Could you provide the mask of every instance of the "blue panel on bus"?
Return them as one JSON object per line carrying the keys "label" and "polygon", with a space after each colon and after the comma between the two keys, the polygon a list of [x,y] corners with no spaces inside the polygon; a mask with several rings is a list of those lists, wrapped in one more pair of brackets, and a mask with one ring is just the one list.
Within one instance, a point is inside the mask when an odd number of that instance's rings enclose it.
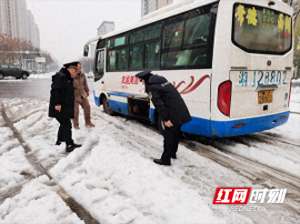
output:
{"label": "blue panel on bus", "polygon": [[98,106],[102,105],[100,103],[100,97],[97,97],[95,93],[95,91],[93,91],[94,100],[96,105]]}
{"label": "blue panel on bus", "polygon": [[127,103],[123,103],[118,101],[110,100],[108,100],[109,107],[114,111],[120,113],[125,114],[123,115],[128,115],[128,105]]}
{"label": "blue panel on bus", "polygon": [[[283,124],[288,120],[290,112],[285,112],[276,114],[258,117],[231,121],[217,121],[200,118],[194,116],[191,121],[184,124],[181,129],[183,132],[208,137],[229,137],[249,134],[266,130],[274,128]],[[109,105],[113,111],[128,115],[128,104],[119,101],[109,100]],[[149,120],[154,123],[156,118],[155,117],[155,109],[151,108],[149,112]]]}
{"label": "blue panel on bus", "polygon": [[112,91],[114,92],[109,92],[108,95],[111,96],[109,95],[115,96],[126,97],[131,96],[133,95],[128,93],[122,92]]}
{"label": "blue panel on bus", "polygon": [[192,117],[192,120],[184,124],[183,124],[181,128],[182,132],[198,135],[209,137],[211,136],[211,121],[207,119]]}
{"label": "blue panel on bus", "polygon": [[229,137],[249,134],[266,130],[274,128],[283,124],[287,121],[289,116],[289,112],[284,112],[282,113],[253,118],[243,119],[231,121],[217,121],[209,120],[193,117],[192,121],[187,123],[182,126],[182,131],[188,133],[210,137]]}

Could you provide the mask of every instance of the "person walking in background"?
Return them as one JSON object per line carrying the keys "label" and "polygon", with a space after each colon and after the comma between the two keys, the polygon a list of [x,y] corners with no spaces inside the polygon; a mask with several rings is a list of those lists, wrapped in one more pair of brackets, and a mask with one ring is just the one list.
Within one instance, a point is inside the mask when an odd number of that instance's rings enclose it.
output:
{"label": "person walking in background", "polygon": [[81,65],[79,62],[77,66],[78,74],[74,79],[73,84],[74,82],[74,93],[75,97],[74,108],[74,115],[73,124],[75,129],[79,129],[79,107],[80,105],[83,109],[84,113],[85,125],[90,128],[95,126],[91,121],[91,109],[90,104],[88,98],[89,94],[89,90],[86,77],[84,73],[81,70]]}
{"label": "person walking in background", "polygon": [[176,155],[180,138],[180,131],[182,124],[189,121],[191,117],[187,107],[184,101],[179,93],[172,84],[167,81],[164,77],[158,75],[154,75],[149,71],[144,71],[135,75],[145,84],[145,90],[155,107],[157,111],[160,118],[159,121],[162,129],[162,133],[164,137],[164,150],[162,154],[160,159],[153,159],[154,162],[160,165],[171,165],[171,158],[176,159],[177,157]]}
{"label": "person walking in background", "polygon": [[74,116],[74,94],[73,79],[78,75],[77,65],[80,63],[76,61],[70,63],[64,64],[64,67],[52,77],[52,82],[50,95],[49,112],[49,117],[56,118],[60,125],[58,131],[56,145],[60,145],[62,141],[66,143],[66,152],[72,152],[76,148],[82,146],[78,144],[75,144],[72,138],[72,127],[71,120]]}

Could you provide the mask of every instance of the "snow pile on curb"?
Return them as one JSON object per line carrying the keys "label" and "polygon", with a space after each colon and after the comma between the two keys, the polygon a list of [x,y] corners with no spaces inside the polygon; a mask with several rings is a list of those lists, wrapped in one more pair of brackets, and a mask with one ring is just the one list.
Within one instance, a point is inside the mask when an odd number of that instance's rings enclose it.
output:
{"label": "snow pile on curb", "polygon": [[30,74],[29,79],[49,79],[56,73],[54,72],[48,72],[50,73],[38,74]]}

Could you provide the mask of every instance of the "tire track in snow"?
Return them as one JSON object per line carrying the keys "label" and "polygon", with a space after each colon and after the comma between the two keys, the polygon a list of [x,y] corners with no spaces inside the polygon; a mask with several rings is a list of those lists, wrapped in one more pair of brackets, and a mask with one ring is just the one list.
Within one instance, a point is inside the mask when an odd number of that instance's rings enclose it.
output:
{"label": "tire track in snow", "polygon": [[290,113],[300,115],[300,112],[290,111]]}
{"label": "tire track in snow", "polygon": [[300,216],[300,179],[292,175],[282,171],[258,162],[252,160],[231,152],[229,152],[221,148],[216,148],[216,147],[193,142],[186,142],[187,147],[192,150],[196,152],[200,155],[210,159],[225,167],[226,167],[247,178],[256,184],[259,184],[267,188],[287,188],[288,190],[286,199],[289,207],[293,209]]}
{"label": "tire track in snow", "polygon": [[277,142],[276,141],[287,145],[291,145],[300,149],[300,143],[295,142],[291,142],[286,140],[279,135],[278,134],[266,132],[267,133],[263,133],[255,134],[254,138],[255,137],[260,138],[258,139],[267,143],[272,143]]}
{"label": "tire track in snow", "polygon": [[[63,189],[63,187],[59,185],[47,170],[39,163],[37,158],[31,153],[32,151],[31,149],[26,143],[19,131],[14,127],[13,123],[9,118],[7,115],[5,106],[2,103],[1,106],[0,104],[1,114],[7,126],[11,129],[14,134],[14,137],[18,140],[20,144],[24,149],[26,158],[28,161],[40,175],[45,175],[51,180],[54,182],[57,188],[57,193],[60,197],[71,210],[80,218],[87,224],[99,224],[99,222],[91,216],[91,214],[72,197]],[[10,197],[17,194],[21,191],[23,185],[19,185],[21,186],[16,186],[16,187],[9,190],[4,196],[8,196]]]}
{"label": "tire track in snow", "polygon": [[47,110],[44,108],[42,109],[38,109],[34,110],[23,116],[17,118],[11,121],[14,123],[16,123],[27,118],[28,118],[33,115],[39,112],[42,112]]}
{"label": "tire track in snow", "polygon": [[34,178],[27,180],[23,181],[20,183],[10,188],[3,191],[0,191],[0,204],[2,204],[7,198],[11,198],[15,196],[20,193],[24,185],[26,184]]}
{"label": "tire track in snow", "polygon": [[[251,181],[252,183],[261,185],[268,188],[287,188],[292,191],[287,193],[287,202],[286,206],[294,212],[300,215],[300,179],[290,174],[285,172],[250,159],[225,150],[219,146],[211,145],[206,145],[193,141],[185,140],[184,142],[180,143],[190,150],[195,152],[199,155],[217,163],[218,164],[231,170],[239,175],[244,177]],[[139,131],[132,131],[127,128],[124,120],[118,119],[118,122],[112,119],[107,118],[98,114],[94,115],[113,125],[120,130],[126,130],[126,136],[134,140],[129,142],[134,145],[136,144],[141,145],[147,148],[151,147],[153,151],[155,144],[158,148],[157,142],[144,137]],[[151,129],[157,133],[158,131]]]}

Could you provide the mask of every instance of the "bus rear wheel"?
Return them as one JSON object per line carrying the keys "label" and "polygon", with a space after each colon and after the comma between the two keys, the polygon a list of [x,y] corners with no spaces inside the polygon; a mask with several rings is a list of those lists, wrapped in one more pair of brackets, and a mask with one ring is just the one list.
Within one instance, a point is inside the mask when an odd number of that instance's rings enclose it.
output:
{"label": "bus rear wheel", "polygon": [[108,101],[106,97],[103,97],[102,99],[103,109],[106,114],[113,115],[114,113],[112,109],[110,107],[108,103]]}

